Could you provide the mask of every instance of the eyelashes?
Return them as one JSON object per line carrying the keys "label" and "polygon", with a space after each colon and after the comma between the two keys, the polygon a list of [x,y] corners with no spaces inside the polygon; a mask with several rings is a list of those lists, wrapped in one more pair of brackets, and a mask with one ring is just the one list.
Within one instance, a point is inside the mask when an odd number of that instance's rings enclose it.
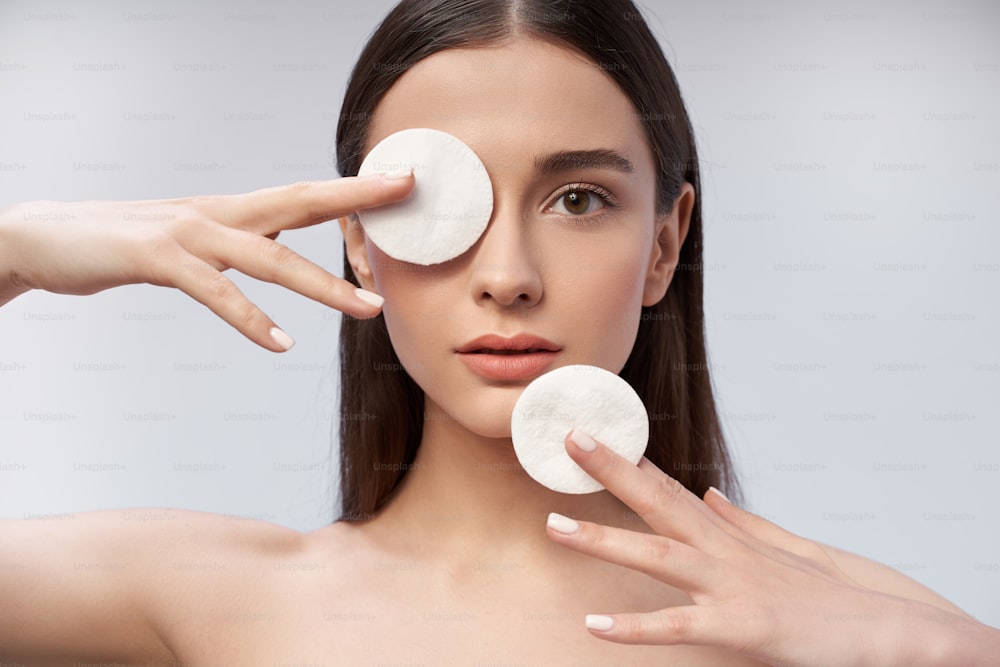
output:
{"label": "eyelashes", "polygon": [[565,185],[554,194],[545,210],[563,216],[584,219],[596,219],[619,207],[620,203],[610,191],[600,186],[583,182]]}

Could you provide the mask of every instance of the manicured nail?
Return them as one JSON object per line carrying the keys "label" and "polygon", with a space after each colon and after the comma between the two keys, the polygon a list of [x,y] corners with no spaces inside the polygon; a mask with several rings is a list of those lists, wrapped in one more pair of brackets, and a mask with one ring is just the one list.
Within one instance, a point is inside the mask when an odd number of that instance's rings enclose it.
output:
{"label": "manicured nail", "polygon": [[588,629],[600,631],[607,631],[612,629],[614,625],[614,621],[611,617],[603,615],[587,615],[585,618],[585,624]]}
{"label": "manicured nail", "polygon": [[356,288],[355,291],[356,296],[363,301],[380,309],[384,302],[384,298],[373,292],[360,288]]}
{"label": "manicured nail", "polygon": [[294,339],[281,329],[277,327],[272,327],[269,332],[273,341],[286,351],[292,348],[295,344]]}
{"label": "manicured nail", "polygon": [[581,450],[588,453],[596,450],[597,446],[597,442],[587,434],[575,429],[570,432],[570,440]]}
{"label": "manicured nail", "polygon": [[709,486],[709,490],[719,495],[722,499],[731,504],[730,499],[718,489],[713,486]]}
{"label": "manicured nail", "polygon": [[413,171],[412,167],[403,169],[389,173],[383,175],[386,180],[397,180],[406,178],[410,176]]}
{"label": "manicured nail", "polygon": [[549,513],[547,521],[547,526],[558,532],[564,534],[574,534],[580,527],[578,522],[566,516],[556,513]]}

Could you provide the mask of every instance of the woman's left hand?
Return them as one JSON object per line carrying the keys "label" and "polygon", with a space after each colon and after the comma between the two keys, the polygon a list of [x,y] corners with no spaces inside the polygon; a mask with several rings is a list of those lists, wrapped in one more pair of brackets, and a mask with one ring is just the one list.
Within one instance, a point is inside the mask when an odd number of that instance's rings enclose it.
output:
{"label": "woman's left hand", "polygon": [[709,491],[703,502],[645,458],[636,467],[609,449],[578,432],[567,437],[567,452],[581,467],[637,513],[655,534],[557,518],[549,522],[548,533],[553,540],[574,550],[639,571],[686,592],[695,603],[647,613],[616,613],[606,616],[587,616],[587,625],[594,636],[611,641],[634,644],[697,644],[730,649],[776,665],[866,665],[995,664],[1000,631],[927,603],[874,590],[860,584],[843,572],[820,544],[789,533],[762,518],[737,508],[720,494]]}

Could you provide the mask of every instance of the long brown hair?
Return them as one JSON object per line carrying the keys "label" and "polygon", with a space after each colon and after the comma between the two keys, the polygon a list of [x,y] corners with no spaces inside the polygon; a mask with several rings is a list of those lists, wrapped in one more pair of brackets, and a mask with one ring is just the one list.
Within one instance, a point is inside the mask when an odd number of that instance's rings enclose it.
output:
{"label": "long brown hair", "polygon": [[[694,136],[675,77],[656,40],[631,0],[403,0],[386,16],[365,47],[349,79],[336,135],[338,171],[344,176],[355,175],[363,158],[370,120],[381,98],[408,68],[429,55],[450,48],[494,46],[520,30],[573,49],[586,56],[613,78],[631,101],[646,132],[657,166],[657,213],[669,213],[684,181],[691,183],[698,194],[674,279],[664,298],[655,306],[643,308],[635,346],[620,375],[634,387],[645,403],[650,419],[650,439],[646,457],[699,496],[711,485],[731,493],[737,490],[714,401],[705,346],[700,181]],[[385,503],[414,461],[423,428],[423,392],[402,368],[390,341],[383,317],[360,321],[345,315],[340,335],[341,403],[340,441],[342,520],[367,520]],[[345,251],[344,276],[357,283]]]}

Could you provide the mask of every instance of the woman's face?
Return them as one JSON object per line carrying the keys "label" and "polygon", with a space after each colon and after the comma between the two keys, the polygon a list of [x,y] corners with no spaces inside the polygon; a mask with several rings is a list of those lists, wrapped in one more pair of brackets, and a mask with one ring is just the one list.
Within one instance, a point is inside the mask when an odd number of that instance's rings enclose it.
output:
{"label": "woman's face", "polygon": [[[468,144],[482,160],[493,183],[494,211],[485,233],[469,251],[449,262],[428,267],[399,262],[380,251],[355,223],[345,223],[348,254],[362,284],[385,297],[383,312],[392,343],[404,367],[425,392],[427,419],[454,419],[470,431],[488,437],[509,437],[512,406],[530,379],[556,367],[585,362],[618,373],[629,356],[637,333],[641,306],[657,303],[666,291],[687,226],[694,194],[687,185],[670,214],[657,218],[654,163],[643,128],[630,101],[601,69],[577,53],[534,38],[520,37],[501,47],[442,51],[419,62],[396,82],[378,106],[371,123],[366,152],[387,135],[408,128],[428,127],[450,133]],[[549,351],[489,352],[501,343],[473,342],[489,333],[506,339],[526,335],[543,340],[520,344]]]}

